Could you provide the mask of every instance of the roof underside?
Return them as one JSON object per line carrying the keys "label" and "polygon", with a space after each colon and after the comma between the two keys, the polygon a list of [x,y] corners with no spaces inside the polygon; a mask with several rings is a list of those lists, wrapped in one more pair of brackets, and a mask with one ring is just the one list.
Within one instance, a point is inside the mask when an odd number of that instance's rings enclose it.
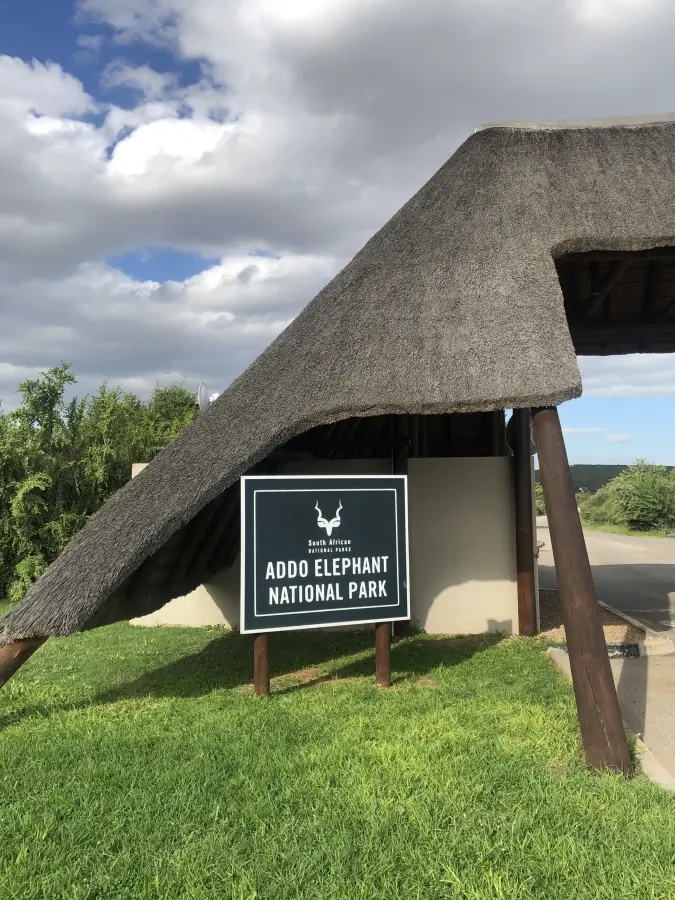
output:
{"label": "roof underside", "polygon": [[577,355],[604,355],[642,353],[675,353],[675,247],[667,247],[637,253],[603,252],[570,254],[555,261],[563,293],[565,310]]}
{"label": "roof underside", "polygon": [[[488,413],[424,416],[394,416],[354,417],[323,426],[318,426],[292,438],[252,470],[251,474],[275,474],[286,461],[355,459],[366,460],[375,458],[391,460],[395,443],[404,441],[410,458],[502,456],[508,454],[504,411]],[[155,554],[139,567],[115,593],[118,607],[134,610],[134,615],[142,615],[145,610],[154,611],[159,592],[169,599],[189,592],[210,579],[219,571],[234,564],[240,552],[240,491],[238,481],[199,512],[187,526],[181,529]]]}

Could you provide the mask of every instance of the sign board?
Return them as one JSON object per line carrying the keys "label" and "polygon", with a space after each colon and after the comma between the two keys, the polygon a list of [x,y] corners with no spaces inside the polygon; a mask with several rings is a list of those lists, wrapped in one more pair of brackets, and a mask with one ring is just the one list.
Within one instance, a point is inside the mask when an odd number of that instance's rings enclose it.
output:
{"label": "sign board", "polygon": [[241,606],[241,633],[254,633],[402,620],[409,619],[407,515],[407,476],[320,476],[244,476],[241,480],[242,503]]}

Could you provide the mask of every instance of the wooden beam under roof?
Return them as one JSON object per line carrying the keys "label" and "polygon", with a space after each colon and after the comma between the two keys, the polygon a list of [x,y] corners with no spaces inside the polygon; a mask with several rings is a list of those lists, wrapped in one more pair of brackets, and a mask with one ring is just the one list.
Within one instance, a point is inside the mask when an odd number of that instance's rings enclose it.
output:
{"label": "wooden beam under roof", "polygon": [[[621,279],[630,262],[629,258],[624,260],[612,263],[611,267],[609,272],[598,286],[592,285],[591,301],[585,311],[583,318],[587,319],[600,309],[606,298],[608,298],[611,291]],[[591,264],[591,270],[593,275],[594,267],[599,264],[594,261]]]}
{"label": "wooden beam under roof", "polygon": [[558,259],[574,263],[587,263],[591,261],[602,262],[620,262],[627,259],[630,265],[647,262],[653,259],[657,260],[675,262],[675,247],[661,247],[642,251],[601,251],[579,252],[561,255]]}
{"label": "wooden beam under roof", "polygon": [[600,323],[588,325],[579,323],[570,325],[570,333],[574,344],[613,342],[640,342],[672,343],[675,353],[675,319],[660,322],[642,323]]}
{"label": "wooden beam under roof", "polygon": [[664,309],[659,313],[658,318],[659,321],[663,320],[668,318],[673,310],[675,310],[675,298],[670,299]]}
{"label": "wooden beam under roof", "polygon": [[656,294],[656,290],[660,269],[658,260],[653,259],[649,261],[647,277],[645,284],[644,296],[641,319],[644,324],[652,320],[655,304],[657,299]]}

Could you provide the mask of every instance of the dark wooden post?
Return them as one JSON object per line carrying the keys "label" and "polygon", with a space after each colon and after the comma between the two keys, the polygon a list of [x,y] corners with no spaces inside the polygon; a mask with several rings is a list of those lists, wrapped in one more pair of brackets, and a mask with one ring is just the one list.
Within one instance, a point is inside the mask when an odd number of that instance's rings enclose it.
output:
{"label": "dark wooden post", "polygon": [[41,638],[24,639],[9,643],[4,644],[0,649],[0,687],[4,685],[29,657],[48,639],[42,636]]}
{"label": "dark wooden post", "polygon": [[501,456],[503,452],[502,427],[504,419],[504,410],[497,410],[489,413],[491,452],[491,456]]}
{"label": "dark wooden post", "polygon": [[410,456],[417,459],[420,455],[420,438],[419,434],[420,430],[420,416],[415,414],[411,415],[409,420],[410,430]]}
{"label": "dark wooden post", "polygon": [[533,410],[533,418],[536,444],[550,532],[581,734],[587,766],[599,769],[614,769],[628,775],[633,771],[597,604],[591,569],[578,512],[571,475],[557,409],[553,407]]}
{"label": "dark wooden post", "polygon": [[375,653],[376,685],[379,687],[391,687],[390,661],[391,622],[377,623],[375,629]]}
{"label": "dark wooden post", "polygon": [[[392,475],[408,475],[408,462],[410,447],[410,423],[408,415],[394,416],[392,426]],[[409,637],[412,633],[411,621],[402,621],[393,622],[394,634],[398,638]]]}
{"label": "dark wooden post", "polygon": [[514,421],[514,455],[513,462],[515,505],[518,612],[518,630],[521,635],[532,636],[537,633],[533,508],[530,439],[531,413],[529,409],[517,409],[513,411]]}
{"label": "dark wooden post", "polygon": [[269,659],[268,651],[269,647],[269,635],[265,633],[263,634],[257,634],[254,639],[254,690],[257,695],[268,697],[270,694]]}

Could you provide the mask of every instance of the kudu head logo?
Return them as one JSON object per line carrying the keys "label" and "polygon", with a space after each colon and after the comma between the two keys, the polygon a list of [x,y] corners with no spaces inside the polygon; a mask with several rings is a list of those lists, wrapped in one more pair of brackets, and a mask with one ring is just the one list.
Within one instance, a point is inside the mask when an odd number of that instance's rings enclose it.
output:
{"label": "kudu head logo", "polygon": [[331,535],[333,529],[339,527],[341,522],[340,517],[340,511],[342,508],[341,500],[336,511],[334,518],[328,520],[323,517],[317,501],[315,508],[318,513],[318,517],[317,521],[318,527],[326,529],[327,536]]}

